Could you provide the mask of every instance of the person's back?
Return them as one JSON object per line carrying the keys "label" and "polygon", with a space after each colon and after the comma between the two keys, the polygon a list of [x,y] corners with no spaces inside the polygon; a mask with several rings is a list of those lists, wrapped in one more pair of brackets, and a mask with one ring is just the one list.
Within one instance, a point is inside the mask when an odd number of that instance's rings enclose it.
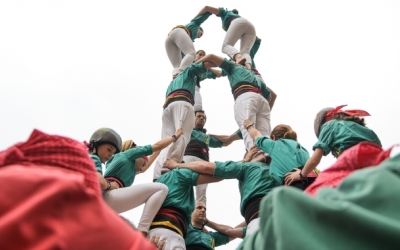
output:
{"label": "person's back", "polygon": [[381,146],[381,143],[378,137],[374,132],[374,131],[353,121],[345,120],[333,119],[322,125],[320,135],[319,133],[318,141],[313,147],[314,149],[318,147],[324,149],[324,155],[326,155],[330,152],[337,157],[340,153],[349,148],[363,141],[367,141],[375,143]]}

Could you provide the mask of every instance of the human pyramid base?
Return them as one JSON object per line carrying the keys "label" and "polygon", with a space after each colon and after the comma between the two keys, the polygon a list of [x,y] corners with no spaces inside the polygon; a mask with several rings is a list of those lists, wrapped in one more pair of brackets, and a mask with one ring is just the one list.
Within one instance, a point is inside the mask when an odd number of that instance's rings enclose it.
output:
{"label": "human pyramid base", "polygon": [[[244,238],[239,249],[397,249],[400,234],[398,206],[400,199],[392,190],[400,191],[400,157],[391,157],[392,148],[384,150],[377,135],[365,125],[364,116],[370,116],[365,110],[342,110],[346,105],[321,109],[315,117],[314,130],[318,140],[314,145],[312,156],[297,140],[297,134],[289,125],[281,124],[271,129],[270,114],[277,96],[266,84],[253,63],[261,42],[252,23],[239,15],[239,11],[206,6],[186,25],[178,25],[171,30],[165,42],[166,51],[172,65],[172,80],[167,89],[162,118],[162,139],[154,144],[139,146],[131,140],[123,141],[118,133],[110,128],[99,128],[84,145],[69,138],[44,134],[36,129],[26,143],[17,144],[0,153],[0,178],[3,184],[3,197],[14,194],[9,203],[0,205],[1,216],[0,223],[4,228],[0,237],[0,245],[4,249],[188,249],[196,250],[213,249],[237,238]],[[202,106],[200,81],[228,77],[234,99],[235,120],[239,129],[230,135],[209,135],[204,128],[207,118]],[[206,214],[206,192],[208,183],[217,183],[225,179],[238,179],[241,201],[239,207],[244,221],[238,225],[223,225],[209,219]],[[193,41],[203,35],[204,31],[200,25],[212,15],[220,17],[226,33],[221,50],[229,59],[195,50]],[[209,162],[209,148],[221,148],[242,138],[246,151],[242,161]],[[143,204],[144,208],[137,228],[118,215]],[[153,182],[133,185],[136,175],[144,172],[154,164]],[[328,169],[320,173],[317,169],[320,159],[331,152],[338,160]],[[234,47],[240,40],[240,51]],[[19,187],[16,192],[9,187]]]}

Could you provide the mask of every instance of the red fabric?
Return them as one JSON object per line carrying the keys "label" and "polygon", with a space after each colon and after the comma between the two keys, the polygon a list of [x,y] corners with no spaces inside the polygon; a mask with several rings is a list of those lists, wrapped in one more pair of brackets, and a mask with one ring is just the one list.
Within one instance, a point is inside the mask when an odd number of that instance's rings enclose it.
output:
{"label": "red fabric", "polygon": [[0,181],[1,185],[0,194],[0,243],[1,249],[30,249],[34,250],[51,249],[155,249],[155,247],[138,232],[134,230],[113,211],[108,206],[99,194],[99,183],[90,176],[96,176],[94,167],[83,146],[78,142],[64,137],[47,135],[35,130],[26,143],[20,143],[0,153]]}
{"label": "red fabric", "polygon": [[141,158],[144,158],[147,162],[148,160],[148,156],[144,156]]}
{"label": "red fabric", "polygon": [[362,142],[346,150],[339,156],[337,160],[332,166],[320,173],[316,180],[307,188],[304,192],[314,196],[319,189],[326,186],[335,187],[340,184],[343,179],[356,170],[368,167],[373,167],[379,165],[381,162],[390,157],[391,148],[385,151],[378,145],[370,142]]}
{"label": "red fabric", "polygon": [[328,111],[324,119],[324,123],[329,121],[332,120],[334,115],[339,113],[343,113],[348,115],[351,116],[369,116],[371,115],[367,112],[363,110],[342,110],[340,109],[348,105],[341,105],[332,110]]}
{"label": "red fabric", "polygon": [[14,164],[33,165],[46,165],[70,170],[82,173],[84,176],[87,187],[94,190],[98,196],[101,196],[100,186],[96,172],[94,163],[89,156],[87,150],[83,144],[72,139],[60,136],[46,134],[38,130],[34,130],[29,138],[26,142],[17,144],[0,153],[0,167]]}

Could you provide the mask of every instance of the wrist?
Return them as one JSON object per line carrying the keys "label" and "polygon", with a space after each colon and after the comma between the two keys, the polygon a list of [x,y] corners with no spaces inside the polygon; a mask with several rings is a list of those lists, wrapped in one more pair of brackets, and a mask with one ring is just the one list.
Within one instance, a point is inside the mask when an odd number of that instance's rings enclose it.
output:
{"label": "wrist", "polygon": [[174,141],[172,142],[176,142],[178,138],[177,137],[176,135],[172,135],[172,137]]}
{"label": "wrist", "polygon": [[254,123],[251,124],[246,127],[246,130],[250,130],[248,129],[254,126]]}
{"label": "wrist", "polygon": [[308,177],[304,176],[303,177],[302,170],[300,170],[299,175],[301,180],[306,180],[307,178]]}
{"label": "wrist", "polygon": [[107,186],[105,190],[110,190],[111,186],[111,182],[107,180]]}

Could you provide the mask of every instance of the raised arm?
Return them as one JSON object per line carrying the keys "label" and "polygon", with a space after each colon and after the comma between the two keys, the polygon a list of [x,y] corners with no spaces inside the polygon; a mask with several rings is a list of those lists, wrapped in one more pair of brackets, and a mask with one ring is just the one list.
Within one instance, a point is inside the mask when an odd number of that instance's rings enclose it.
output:
{"label": "raised arm", "polygon": [[153,152],[161,151],[161,150],[165,148],[172,143],[179,139],[179,138],[183,133],[183,132],[182,128],[178,128],[180,129],[176,130],[175,134],[170,137],[163,139],[159,141],[152,145]]}
{"label": "raised arm", "polygon": [[233,228],[229,226],[221,224],[216,223],[208,220],[207,219],[205,224],[209,227],[219,232],[228,236],[230,240],[232,240],[236,238],[242,238],[243,236],[243,228],[237,227],[238,228]]}
{"label": "raised arm", "polygon": [[262,136],[262,134],[254,127],[254,123],[247,119],[247,120],[244,121],[243,125],[247,130],[253,140],[255,141],[258,137]]}
{"label": "raised arm", "polygon": [[136,174],[140,174],[146,172],[146,171],[153,163],[157,158],[160,153],[160,151],[155,151],[157,152],[153,152],[153,154],[149,156],[148,163],[147,161],[146,166],[141,169],[143,171],[137,171]]}
{"label": "raised arm", "polygon": [[217,78],[218,78],[222,76],[222,71],[217,69],[211,68],[207,69],[214,74],[215,74]]}
{"label": "raised arm", "polygon": [[269,100],[267,100],[269,104],[270,108],[271,111],[274,105],[274,103],[277,97],[276,93],[271,89],[267,87],[270,92],[270,98],[267,99]]}
{"label": "raised arm", "polygon": [[227,146],[231,144],[234,141],[242,139],[237,135],[237,133],[236,132],[231,135],[227,136],[229,135],[209,135],[212,137],[222,142],[223,144],[223,146]]}
{"label": "raised arm", "polygon": [[207,12],[209,12],[215,15],[219,15],[220,11],[219,8],[217,8],[209,6],[204,6],[206,7],[203,7],[200,11],[195,17],[196,19],[196,17],[201,15]]}
{"label": "raised arm", "polygon": [[219,67],[222,63],[223,62],[223,58],[215,55],[213,54],[209,54],[196,61],[196,63],[204,62],[208,62],[214,65],[216,66],[214,67]]}
{"label": "raised arm", "polygon": [[215,163],[208,162],[204,161],[197,161],[185,163],[178,163],[172,159],[168,159],[164,162],[163,166],[170,169],[179,168],[186,168],[198,173],[203,174],[213,175],[214,173],[215,167]]}

